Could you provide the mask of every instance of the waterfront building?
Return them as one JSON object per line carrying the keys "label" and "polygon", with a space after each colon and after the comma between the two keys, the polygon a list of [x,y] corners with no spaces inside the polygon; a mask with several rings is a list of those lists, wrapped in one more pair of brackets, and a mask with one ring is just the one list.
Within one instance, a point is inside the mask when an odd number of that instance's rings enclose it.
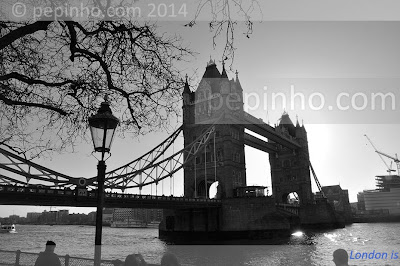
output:
{"label": "waterfront building", "polygon": [[365,207],[364,192],[358,192],[357,197],[357,210],[360,211],[365,211]]}
{"label": "waterfront building", "polygon": [[69,210],[59,210],[57,214],[57,224],[63,224],[67,223],[68,220]]}
{"label": "waterfront building", "polygon": [[148,209],[126,208],[114,208],[113,211],[112,224],[121,226],[124,225],[127,227],[147,227],[150,223],[155,222],[158,224],[162,219],[163,215],[163,210],[159,209]]}
{"label": "waterfront building", "polygon": [[400,215],[400,175],[381,175],[376,177],[376,183],[377,189],[373,190],[364,190],[363,192],[359,192],[357,196],[358,200],[358,210],[373,214],[378,213],[393,215]]}
{"label": "waterfront building", "polygon": [[112,221],[113,215],[113,209],[111,208],[104,208],[103,211],[103,224],[110,225]]}
{"label": "waterfront building", "polygon": [[[346,189],[342,189],[340,185],[334,185],[332,186],[324,186],[321,188],[328,201],[334,208],[337,212],[343,215],[346,220],[347,221],[351,221],[352,217],[351,204],[350,206],[348,190]],[[320,196],[320,192],[317,192],[317,197]]]}
{"label": "waterfront building", "polygon": [[41,215],[41,213],[37,212],[28,212],[27,215],[27,222],[29,223],[33,223],[38,222],[38,220]]}
{"label": "waterfront building", "polygon": [[383,175],[379,176],[376,176],[376,185],[378,190],[387,191],[388,191],[393,188],[400,188],[400,176],[398,175]]}
{"label": "waterfront building", "polygon": [[364,190],[363,197],[364,195],[365,209],[367,211],[374,211],[381,210],[391,215],[400,215],[400,188],[391,188],[388,190]]}

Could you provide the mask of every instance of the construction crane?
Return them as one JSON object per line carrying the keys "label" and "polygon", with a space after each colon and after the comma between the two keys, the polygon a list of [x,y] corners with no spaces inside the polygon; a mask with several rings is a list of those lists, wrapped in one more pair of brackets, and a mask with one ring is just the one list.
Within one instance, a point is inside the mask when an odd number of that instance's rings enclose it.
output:
{"label": "construction crane", "polygon": [[[395,157],[389,155],[385,153],[379,151],[375,151],[379,154],[382,155],[391,159],[396,163],[397,167],[397,172],[399,176],[400,174],[400,160],[399,160],[396,152]],[[396,170],[391,170],[394,171]]]}
{"label": "construction crane", "polygon": [[395,157],[388,155],[387,154],[380,151],[376,148],[370,139],[365,133],[364,135],[368,140],[374,149],[376,153],[378,153],[379,156],[386,166],[388,170],[387,171],[390,176],[391,172],[396,172],[396,170],[392,169],[392,167],[387,164],[387,163],[382,156],[382,155],[391,159],[396,163],[397,167],[397,171],[399,176],[400,174],[400,161],[397,157],[397,154],[395,154]]}

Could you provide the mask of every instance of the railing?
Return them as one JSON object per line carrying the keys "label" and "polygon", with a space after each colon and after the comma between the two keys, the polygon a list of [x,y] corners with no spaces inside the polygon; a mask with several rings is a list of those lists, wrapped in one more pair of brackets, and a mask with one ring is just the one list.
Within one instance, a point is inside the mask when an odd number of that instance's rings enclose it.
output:
{"label": "railing", "polygon": [[[0,250],[0,266],[6,265],[19,266],[33,266],[35,263],[39,255],[38,253],[22,252],[18,250],[16,251],[12,251]],[[94,266],[94,260],[86,258],[72,257],[68,255],[63,256],[58,256],[60,260],[62,266]],[[117,260],[101,260],[101,266],[115,266],[120,265]]]}
{"label": "railing", "polygon": [[[193,198],[185,197],[162,196],[150,195],[131,194],[115,193],[109,192],[105,192],[105,198],[124,199],[139,199],[154,200],[173,201],[196,202],[208,202],[219,203],[222,201],[218,199]],[[28,187],[14,186],[0,185],[0,193],[13,193],[36,194],[42,194],[62,196],[76,196],[76,190],[67,190],[48,188],[34,188]],[[84,195],[79,195],[79,197],[97,198],[97,195],[96,191],[85,191]]]}
{"label": "railing", "polygon": [[[78,188],[74,190],[64,190],[48,188],[35,188],[16,186],[10,186],[0,185],[0,204],[13,205],[32,205],[55,206],[95,207],[97,204],[97,190],[89,190],[82,188]],[[131,194],[116,193],[104,192],[105,207],[115,208],[119,207],[126,208],[149,208],[168,209],[191,208],[219,208],[221,205],[221,199],[212,199],[168,196]]]}

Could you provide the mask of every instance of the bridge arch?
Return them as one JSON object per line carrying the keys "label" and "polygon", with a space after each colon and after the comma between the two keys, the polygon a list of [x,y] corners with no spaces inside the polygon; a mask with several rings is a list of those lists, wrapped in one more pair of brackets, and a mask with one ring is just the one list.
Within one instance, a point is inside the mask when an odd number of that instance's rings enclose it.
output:
{"label": "bridge arch", "polygon": [[[213,180],[207,180],[207,187],[206,189],[205,180],[200,180],[202,181],[199,181],[196,187],[197,189],[197,197],[204,198],[216,198],[217,194],[221,194],[216,192],[221,188],[217,186],[220,184],[217,180],[216,182]],[[206,191],[207,189],[207,193],[206,195]]]}
{"label": "bridge arch", "polygon": [[216,181],[212,183],[209,189],[209,193],[208,194],[210,199],[220,199],[220,188],[219,181]]}
{"label": "bridge arch", "polygon": [[299,194],[295,191],[291,191],[293,192],[287,192],[282,194],[282,202],[286,204],[300,205],[301,201]]}

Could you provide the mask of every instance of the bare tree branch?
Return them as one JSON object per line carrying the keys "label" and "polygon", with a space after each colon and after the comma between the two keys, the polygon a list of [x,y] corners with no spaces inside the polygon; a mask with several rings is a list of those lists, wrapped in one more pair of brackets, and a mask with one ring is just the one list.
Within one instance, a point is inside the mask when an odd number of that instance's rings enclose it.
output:
{"label": "bare tree branch", "polygon": [[0,50],[4,49],[6,47],[15,41],[24,36],[37,32],[37,31],[46,30],[49,25],[50,23],[51,25],[51,21],[37,21],[35,22],[16,29],[10,32],[6,35],[1,38],[0,46]]}

